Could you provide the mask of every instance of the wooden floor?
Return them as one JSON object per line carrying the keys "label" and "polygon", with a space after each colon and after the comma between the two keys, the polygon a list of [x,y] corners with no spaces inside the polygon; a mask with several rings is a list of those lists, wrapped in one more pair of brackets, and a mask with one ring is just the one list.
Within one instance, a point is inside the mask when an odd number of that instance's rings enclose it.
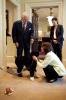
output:
{"label": "wooden floor", "polygon": [[[12,68],[7,71],[10,73],[8,73],[4,71],[0,70],[0,100],[66,100],[66,77],[62,78],[64,79],[60,79],[56,82],[52,83],[47,83],[43,76],[43,73],[41,69],[38,69],[38,73],[36,74],[40,77],[37,79],[34,80],[36,81],[30,81],[29,78],[29,72],[27,71],[23,71],[23,77],[21,78],[17,77],[16,74],[16,69],[15,69]],[[6,87],[10,87],[13,88],[14,91],[12,95],[8,96],[4,94],[4,92]]]}

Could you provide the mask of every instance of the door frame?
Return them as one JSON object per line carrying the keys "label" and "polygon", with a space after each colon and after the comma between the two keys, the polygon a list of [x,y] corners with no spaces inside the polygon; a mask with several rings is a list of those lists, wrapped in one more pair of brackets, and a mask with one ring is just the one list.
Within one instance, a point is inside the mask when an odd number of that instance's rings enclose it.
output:
{"label": "door frame", "polygon": [[48,1],[38,2],[26,2],[25,5],[25,9],[29,15],[29,18],[31,22],[32,20],[32,10],[33,8],[37,8],[48,7],[57,6],[59,10],[58,17],[59,23],[61,23],[62,25],[63,21],[63,2],[61,1],[56,2],[58,1],[52,1],[48,0],[50,1],[46,0]]}
{"label": "door frame", "polygon": [[[0,44],[1,42],[0,49],[0,68],[2,69],[6,69],[6,12],[5,14],[6,8],[6,0],[1,0],[1,13],[0,18],[2,19],[0,23],[1,27],[1,29],[0,33],[1,31],[0,36]],[[20,3],[16,2],[18,1],[14,2],[12,2],[16,0],[10,0],[10,2],[11,2],[16,6],[16,10],[14,11],[15,15],[14,21],[20,19],[21,17],[21,12]],[[16,12],[17,12],[17,13],[16,14]]]}

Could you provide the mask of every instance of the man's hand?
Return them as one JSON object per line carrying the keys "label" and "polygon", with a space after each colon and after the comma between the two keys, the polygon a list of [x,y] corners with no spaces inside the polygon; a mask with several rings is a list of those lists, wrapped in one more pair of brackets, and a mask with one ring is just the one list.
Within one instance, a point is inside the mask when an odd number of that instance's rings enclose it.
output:
{"label": "man's hand", "polygon": [[56,45],[58,42],[57,40],[53,40],[53,41]]}
{"label": "man's hand", "polygon": [[34,39],[31,39],[30,43],[31,41],[31,45],[32,43],[33,45]]}
{"label": "man's hand", "polygon": [[17,42],[15,44],[17,49],[19,47],[19,43]]}

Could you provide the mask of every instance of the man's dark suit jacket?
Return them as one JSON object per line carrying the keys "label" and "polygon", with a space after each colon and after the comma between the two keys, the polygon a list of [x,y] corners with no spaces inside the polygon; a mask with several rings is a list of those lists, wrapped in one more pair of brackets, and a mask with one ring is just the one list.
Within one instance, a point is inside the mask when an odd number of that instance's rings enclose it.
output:
{"label": "man's dark suit jacket", "polygon": [[[60,47],[61,48],[62,48],[63,42],[64,41],[63,34],[63,26],[62,25],[58,25],[56,32],[56,35],[58,43]],[[52,42],[54,38],[53,35],[54,37],[54,26],[51,27],[50,36],[50,41]]]}
{"label": "man's dark suit jacket", "polygon": [[14,22],[12,30],[12,34],[13,42],[16,43],[17,42],[23,46],[24,45],[28,45],[29,47],[30,43],[30,39],[33,38],[33,34],[34,32],[32,23],[28,22],[27,23],[26,30],[24,32],[24,29],[22,25],[22,21],[21,20],[19,21]]}

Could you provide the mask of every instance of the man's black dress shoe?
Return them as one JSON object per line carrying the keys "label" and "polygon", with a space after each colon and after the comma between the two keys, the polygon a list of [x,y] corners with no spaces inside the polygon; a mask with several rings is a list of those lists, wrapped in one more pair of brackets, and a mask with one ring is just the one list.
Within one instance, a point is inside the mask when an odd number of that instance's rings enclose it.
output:
{"label": "man's black dress shoe", "polygon": [[18,73],[18,77],[22,77],[22,76],[21,72],[19,75]]}

